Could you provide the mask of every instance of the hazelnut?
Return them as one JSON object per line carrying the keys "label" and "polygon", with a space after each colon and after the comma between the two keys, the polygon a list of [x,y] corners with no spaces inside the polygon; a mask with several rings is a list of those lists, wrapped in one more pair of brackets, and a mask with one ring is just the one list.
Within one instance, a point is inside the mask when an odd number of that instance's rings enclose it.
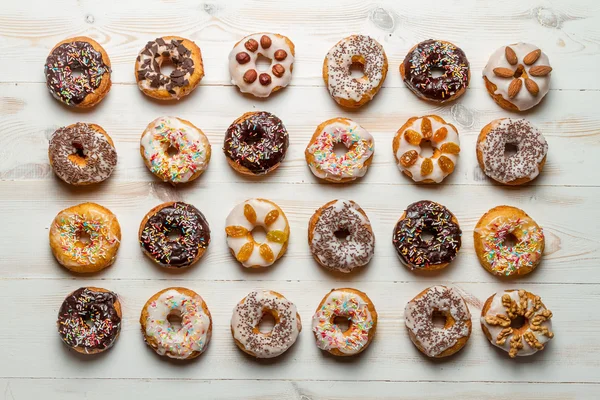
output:
{"label": "hazelnut", "polygon": [[285,68],[280,64],[277,64],[273,66],[272,69],[273,74],[277,77],[281,77],[283,76],[285,72]]}
{"label": "hazelnut", "polygon": [[260,84],[266,86],[270,84],[271,82],[271,78],[269,74],[263,73],[261,75],[260,73],[259,80]]}
{"label": "hazelnut", "polygon": [[280,50],[282,49],[278,50],[274,53],[274,58],[278,61],[284,61],[287,56],[287,52],[284,50]]}
{"label": "hazelnut", "polygon": [[253,83],[257,78],[257,71],[253,69],[249,69],[251,70],[246,71],[244,75],[243,76],[243,80],[247,83]]}
{"label": "hazelnut", "polygon": [[260,43],[263,49],[267,49],[271,46],[272,42],[270,38],[267,35],[263,35],[260,40]]}
{"label": "hazelnut", "polygon": [[250,52],[255,52],[258,48],[258,43],[257,41],[253,39],[248,39],[250,40],[246,41],[245,46]]}
{"label": "hazelnut", "polygon": [[240,52],[236,54],[236,59],[239,64],[244,64],[250,61],[250,57],[248,53],[244,52]]}

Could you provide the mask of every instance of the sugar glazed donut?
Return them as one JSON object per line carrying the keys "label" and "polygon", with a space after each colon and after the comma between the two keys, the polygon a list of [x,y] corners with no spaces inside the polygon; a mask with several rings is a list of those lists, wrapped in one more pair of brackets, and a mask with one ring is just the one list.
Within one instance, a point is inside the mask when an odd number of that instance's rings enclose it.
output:
{"label": "sugar glazed donut", "polygon": [[49,232],[50,247],[57,261],[72,272],[85,273],[97,272],[113,264],[120,246],[121,234],[120,226],[115,215],[109,210],[95,203],[84,203],[65,209],[58,213],[51,225]]}
{"label": "sugar glazed donut", "polygon": [[[469,84],[470,76],[470,68],[468,59],[462,49],[447,41],[429,39],[417,44],[409,51],[400,67],[400,74],[408,88],[420,98],[426,100],[438,103],[448,102],[456,99],[464,93]],[[443,75],[434,78],[431,72],[435,69],[443,70]]]}
{"label": "sugar glazed donut", "polygon": [[288,132],[280,119],[270,112],[247,112],[233,122],[228,129],[225,136],[223,149],[229,165],[236,171],[244,175],[252,176],[268,174],[278,168],[285,157],[289,144]]}
{"label": "sugar glazed donut", "polygon": [[112,347],[120,333],[122,315],[120,302],[117,294],[102,288],[90,287],[82,287],[71,293],[66,297],[59,310],[57,324],[59,334],[64,343],[79,353],[88,354],[94,354],[102,352]]}
{"label": "sugar glazed donut", "polygon": [[[388,69],[388,60],[382,45],[371,37],[363,35],[353,35],[341,40],[329,50],[324,60],[322,72],[325,84],[334,100],[342,106],[352,108],[360,107],[371,100],[377,93],[381,87],[386,77]],[[355,78],[351,76],[350,69],[353,64],[360,65],[364,73],[363,77]]]}
{"label": "sugar glazed donut", "polygon": [[[545,242],[543,231],[523,210],[509,206],[499,206],[490,210],[481,217],[474,230],[474,242],[476,253],[481,265],[489,272],[498,276],[516,276],[528,274],[537,267],[541,260]],[[512,246],[505,241],[513,239],[517,242]]]}
{"label": "sugar glazed donut", "polygon": [[[165,182],[169,182],[173,184],[190,182],[198,177],[207,169],[211,156],[211,147],[207,138],[201,130],[188,121],[174,117],[160,117],[151,122],[142,133],[140,144],[140,151],[145,164],[152,173]],[[170,149],[175,151],[174,155],[169,153]]]}
{"label": "sugar glazed donut", "polygon": [[[210,312],[202,297],[192,290],[180,287],[171,287],[158,292],[148,300],[142,310],[140,318],[141,330],[147,345],[160,355],[176,359],[191,359],[197,357],[206,350],[210,341],[212,332],[212,320]],[[181,321],[181,327],[174,327],[170,321],[169,317],[179,317]]]}
{"label": "sugar glazed donut", "polygon": [[[393,151],[399,169],[416,182],[429,183],[439,183],[454,171],[460,150],[460,143],[457,129],[451,124],[447,123],[440,117],[436,115],[428,115],[423,117],[412,117],[398,130],[393,140]],[[430,157],[423,157],[422,152],[422,146],[423,142],[429,142],[434,151]]]}
{"label": "sugar glazed donut", "polygon": [[[295,52],[294,44],[285,36],[273,33],[256,33],[245,37],[235,44],[229,55],[229,69],[231,77],[231,83],[237,86],[242,93],[249,93],[257,97],[267,97],[272,93],[285,87],[291,82]],[[259,55],[271,60],[271,64],[266,71],[259,71],[256,64]]]}
{"label": "sugar glazed donut", "polygon": [[[246,201],[234,207],[226,219],[227,244],[233,256],[246,268],[260,268],[270,266],[284,254],[287,248],[290,230],[288,221],[283,211],[277,204],[265,199],[255,198]],[[263,227],[266,232],[266,241],[262,243],[257,242],[251,231],[258,226]]]}
{"label": "sugar glazed donut", "polygon": [[[100,102],[107,94],[111,86],[111,64],[107,54],[100,44],[88,37],[80,36],[60,41],[51,51],[46,60],[45,67],[46,85],[54,98],[69,106],[84,108],[92,107]],[[78,75],[73,74],[78,71]]]}
{"label": "sugar glazed donut", "polygon": [[[318,178],[337,183],[349,182],[365,175],[372,161],[374,150],[374,140],[370,133],[350,119],[344,118],[334,118],[321,123],[317,128],[305,151],[305,157],[311,171]],[[334,153],[334,146],[340,142],[349,150],[344,154],[339,156]]]}
{"label": "sugar glazed donut", "polygon": [[50,164],[55,174],[66,183],[74,185],[85,185],[102,182],[112,175],[117,163],[117,155],[113,141],[103,128],[95,124],[77,123],[57,129],[50,140],[48,153]]}
{"label": "sugar glazed donut", "polygon": [[[166,36],[148,42],[138,55],[135,65],[135,75],[139,89],[145,94],[155,99],[164,100],[179,99],[187,95],[195,89],[204,75],[203,63],[200,49],[194,42],[187,39],[175,36]],[[161,72],[161,65],[167,58],[171,61],[175,68],[168,76]]]}
{"label": "sugar glazed donut", "polygon": [[483,78],[488,92],[498,105],[508,110],[515,111],[522,111],[530,109],[539,104],[549,91],[551,71],[550,63],[547,55],[534,45],[522,42],[501,47],[494,52],[483,70]]}
{"label": "sugar glazed donut", "polygon": [[547,342],[554,337],[551,320],[552,312],[546,308],[539,297],[524,290],[507,290],[496,294],[488,298],[482,309],[481,320],[481,327],[486,337],[491,343],[507,352],[511,358],[518,356],[528,356],[544,349]]}
{"label": "sugar glazed donut", "polygon": [[[181,268],[188,267],[197,262],[204,254],[210,242],[210,228],[203,214],[195,207],[189,204],[181,202],[167,202],[151,209],[141,222],[139,230],[139,242],[144,253],[156,263],[165,268]],[[174,233],[178,234],[175,239],[170,236]]]}
{"label": "sugar glazed donut", "polygon": [[[407,303],[404,314],[405,322],[411,341],[420,351],[429,357],[438,358],[446,357],[456,353],[464,347],[470,337],[472,328],[471,315],[465,300],[455,289],[444,286],[434,286],[424,290]],[[445,323],[443,327],[436,327],[433,322],[433,316],[440,316],[445,317]]]}
{"label": "sugar glazed donut", "polygon": [[[257,358],[274,358],[284,353],[295,343],[302,328],[300,316],[295,305],[279,293],[268,290],[256,290],[251,292],[238,303],[234,309],[231,321],[231,331],[236,345],[246,353]],[[275,322],[271,332],[264,333],[259,330],[259,324],[265,314],[271,314]]]}
{"label": "sugar glazed donut", "polygon": [[[528,121],[524,119],[501,118],[491,122],[482,129],[477,141],[477,159],[480,167],[487,176],[500,183],[511,185],[520,185],[528,182],[536,178],[542,170],[545,163],[548,150],[548,145],[542,133]],[[505,150],[508,144],[517,146],[517,152],[509,157],[505,156]]]}
{"label": "sugar glazed donut", "polygon": [[[376,330],[378,316],[373,303],[365,293],[352,288],[341,288],[332,290],[320,303],[312,319],[312,329],[315,336],[318,348],[326,351],[336,356],[353,356],[365,350],[374,338]],[[349,326],[347,330],[343,332],[335,322],[336,317],[348,318]]]}
{"label": "sugar glazed donut", "polygon": [[[446,267],[456,256],[461,246],[461,238],[462,232],[456,218],[446,207],[432,201],[424,200],[409,205],[395,226],[392,241],[401,262],[411,270],[438,270]],[[425,241],[422,236],[424,232],[434,236],[431,240]]]}
{"label": "sugar glazed donut", "polygon": [[368,263],[374,255],[375,237],[369,220],[366,214],[355,202],[348,200],[334,200],[327,203],[316,211],[309,221],[308,236],[309,246],[315,260],[324,267],[330,270],[348,273]]}

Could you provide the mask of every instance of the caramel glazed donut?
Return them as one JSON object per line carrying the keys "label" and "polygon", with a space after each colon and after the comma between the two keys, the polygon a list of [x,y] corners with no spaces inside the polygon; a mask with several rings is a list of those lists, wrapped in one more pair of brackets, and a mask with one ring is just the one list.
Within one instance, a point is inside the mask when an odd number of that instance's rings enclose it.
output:
{"label": "caramel glazed donut", "polygon": [[321,265],[328,269],[339,272],[348,273],[368,263],[374,255],[375,237],[369,220],[366,214],[355,202],[347,200],[334,200],[319,208],[311,218],[309,223],[308,236],[309,246],[315,260]]}
{"label": "caramel glazed donut", "polygon": [[[470,67],[466,55],[460,48],[449,42],[430,39],[417,44],[409,51],[400,67],[400,74],[408,88],[420,98],[433,102],[442,103],[454,100],[461,96],[465,92],[470,80]],[[434,78],[431,71],[436,68],[445,70],[442,76]]]}
{"label": "caramel glazed donut", "polygon": [[488,298],[482,309],[481,318],[482,329],[485,335],[492,344],[508,352],[511,358],[518,356],[528,356],[544,349],[547,342],[554,337],[551,320],[552,314],[541,301],[540,297],[524,290],[507,290],[502,293],[497,293]]}
{"label": "caramel glazed donut", "polygon": [[[229,55],[229,68],[232,84],[236,85],[242,93],[249,93],[257,97],[268,97],[271,93],[287,86],[291,82],[295,52],[294,44],[285,36],[272,33],[256,33],[245,37],[234,46]],[[258,71],[256,63],[259,55],[271,59],[271,64],[267,70],[263,72]]]}
{"label": "caramel glazed donut", "polygon": [[[207,169],[211,156],[211,146],[203,132],[188,121],[174,117],[160,117],[151,122],[144,131],[140,141],[140,151],[145,164],[152,173],[165,182],[169,182],[173,184],[190,182],[197,178]],[[169,147],[175,149],[177,153],[172,155],[168,154]]]}
{"label": "caramel glazed donut", "polygon": [[117,154],[112,140],[103,128],[95,124],[77,123],[57,129],[50,140],[48,154],[50,164],[55,174],[66,183],[74,185],[85,185],[102,182],[112,175],[117,163]]}
{"label": "caramel glazed donut", "polygon": [[[139,241],[143,251],[154,262],[165,268],[182,268],[191,266],[203,256],[210,242],[210,228],[203,214],[195,207],[189,204],[181,202],[166,202],[154,208],[145,216],[140,225],[139,232]],[[174,240],[168,236],[173,232],[180,234]]]}
{"label": "caramel glazed donut", "polygon": [[[436,115],[428,115],[423,117],[412,117],[399,129],[393,140],[393,151],[399,170],[417,182],[428,183],[439,183],[454,171],[460,150],[460,143],[457,129],[451,124],[447,123],[440,117]],[[424,141],[428,141],[434,150],[433,155],[427,158],[421,155],[422,149],[421,145]]]}
{"label": "caramel glazed donut", "polygon": [[[295,305],[279,293],[268,290],[256,290],[251,292],[235,306],[231,320],[231,331],[236,345],[246,353],[257,358],[272,358],[281,355],[295,343],[302,328],[300,316]],[[271,331],[267,333],[260,332],[258,325],[265,314],[272,314],[275,323]]]}
{"label": "caramel glazed donut", "polygon": [[[50,227],[49,236],[51,249],[58,262],[66,268],[74,272],[85,273],[100,271],[114,263],[120,245],[121,235],[120,226],[115,215],[109,210],[95,203],[84,203],[65,209],[58,213]],[[88,237],[84,242],[82,237]]]}
{"label": "caramel glazed donut", "polygon": [[550,63],[547,55],[534,45],[526,43],[517,43],[497,49],[491,56],[483,71],[483,78],[488,92],[500,107],[513,111],[522,111],[530,109],[539,104],[549,91],[551,71]]}
{"label": "caramel glazed donut", "polygon": [[[525,119],[517,119],[503,118],[492,121],[483,128],[477,140],[477,159],[480,167],[487,176],[500,183],[511,185],[520,185],[528,182],[536,178],[542,170],[545,163],[548,150],[548,144],[540,131]],[[508,143],[517,146],[517,152],[509,157],[505,156],[505,150]]]}
{"label": "caramel glazed donut", "polygon": [[[370,101],[379,91],[386,77],[388,69],[388,60],[382,45],[369,36],[359,35],[353,35],[341,40],[329,50],[324,60],[322,73],[325,84],[334,100],[343,107],[356,108]],[[354,63],[362,66],[364,75],[359,78],[353,78],[350,73],[350,68]]]}
{"label": "caramel glazed donut", "polygon": [[[195,89],[204,75],[203,63],[200,49],[193,41],[175,36],[167,36],[148,42],[138,55],[135,65],[135,75],[139,89],[145,94],[155,99],[164,100],[179,99],[187,95]],[[160,67],[167,58],[176,66],[169,76],[162,74]]]}
{"label": "caramel glazed donut", "polygon": [[59,334],[64,343],[79,353],[88,354],[94,354],[102,352],[110,348],[115,342],[120,332],[122,315],[120,302],[116,294],[105,289],[92,287],[82,287],[68,295],[61,306],[58,315],[57,325]]}
{"label": "caramel glazed donut", "polygon": [[[452,355],[462,349],[469,339],[472,330],[471,315],[464,299],[455,289],[442,286],[434,286],[424,290],[407,303],[404,314],[406,326],[413,344],[423,353],[429,357],[440,358]],[[439,315],[445,317],[445,324],[442,328],[434,326],[432,316]]]}
{"label": "caramel glazed donut", "polygon": [[[290,230],[288,221],[283,211],[277,204],[265,199],[256,198],[247,200],[233,208],[226,220],[227,244],[232,254],[245,268],[260,268],[270,266],[286,252]],[[266,234],[266,241],[262,243],[257,242],[252,235],[252,230],[258,226],[264,227]]]}
{"label": "caramel glazed donut", "polygon": [[[46,85],[54,98],[69,106],[84,108],[91,107],[99,103],[107,94],[111,86],[111,64],[107,54],[100,44],[88,37],[79,36],[69,39],[63,40],[52,49],[46,60],[45,67]],[[76,71],[81,73],[77,78],[72,73]]]}
{"label": "caramel glazed donut", "polygon": [[[211,338],[212,330],[212,320],[210,312],[202,297],[190,289],[178,287],[171,287],[158,292],[148,300],[142,310],[140,317],[141,330],[145,341],[157,354],[176,359],[191,359],[197,357],[206,350]],[[176,330],[169,320],[169,316],[180,316],[182,325]]]}
{"label": "caramel glazed donut", "polygon": [[[341,288],[332,290],[320,303],[312,319],[312,328],[318,348],[336,356],[350,356],[358,354],[366,349],[375,336],[378,316],[373,303],[365,293],[352,288]],[[336,317],[348,318],[350,327],[343,333],[340,328],[334,321]]]}

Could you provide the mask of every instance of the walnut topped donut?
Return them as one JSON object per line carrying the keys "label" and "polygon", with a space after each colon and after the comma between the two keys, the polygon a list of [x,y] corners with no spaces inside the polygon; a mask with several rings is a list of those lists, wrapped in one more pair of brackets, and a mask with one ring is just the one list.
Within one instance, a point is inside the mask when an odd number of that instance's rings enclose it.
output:
{"label": "walnut topped donut", "polygon": [[[229,68],[232,84],[236,85],[242,93],[249,93],[257,97],[268,97],[271,93],[287,86],[291,82],[295,50],[294,44],[285,36],[273,33],[256,33],[245,37],[235,44],[229,55]],[[270,59],[271,63],[268,69],[261,72],[256,65],[259,55]]]}

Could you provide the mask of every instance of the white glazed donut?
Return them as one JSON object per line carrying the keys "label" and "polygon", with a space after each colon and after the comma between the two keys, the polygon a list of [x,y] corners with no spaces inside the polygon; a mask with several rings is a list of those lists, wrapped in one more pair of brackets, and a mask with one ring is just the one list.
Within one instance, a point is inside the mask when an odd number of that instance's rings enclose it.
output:
{"label": "white glazed donut", "polygon": [[[232,84],[236,85],[242,93],[249,93],[257,97],[267,97],[273,92],[287,86],[291,82],[295,51],[293,43],[285,36],[272,33],[255,33],[244,38],[235,45],[229,55],[229,68]],[[259,54],[271,60],[271,64],[267,71],[259,71],[256,64]]]}
{"label": "white glazed donut", "polygon": [[[290,231],[288,221],[282,209],[274,203],[265,199],[256,198],[247,200],[233,208],[226,220],[227,243],[232,253],[243,266],[249,268],[258,268],[270,266],[285,253],[287,246]],[[263,227],[267,233],[265,243],[259,243],[253,238],[252,231],[257,226]]]}
{"label": "white glazed donut", "polygon": [[[400,170],[417,182],[430,183],[440,183],[443,179],[454,171],[460,149],[460,143],[457,129],[451,124],[447,123],[440,117],[436,115],[429,115],[422,117],[412,117],[399,129],[393,141],[393,151]],[[421,145],[422,141],[429,141],[435,153],[430,157],[423,157]]]}

